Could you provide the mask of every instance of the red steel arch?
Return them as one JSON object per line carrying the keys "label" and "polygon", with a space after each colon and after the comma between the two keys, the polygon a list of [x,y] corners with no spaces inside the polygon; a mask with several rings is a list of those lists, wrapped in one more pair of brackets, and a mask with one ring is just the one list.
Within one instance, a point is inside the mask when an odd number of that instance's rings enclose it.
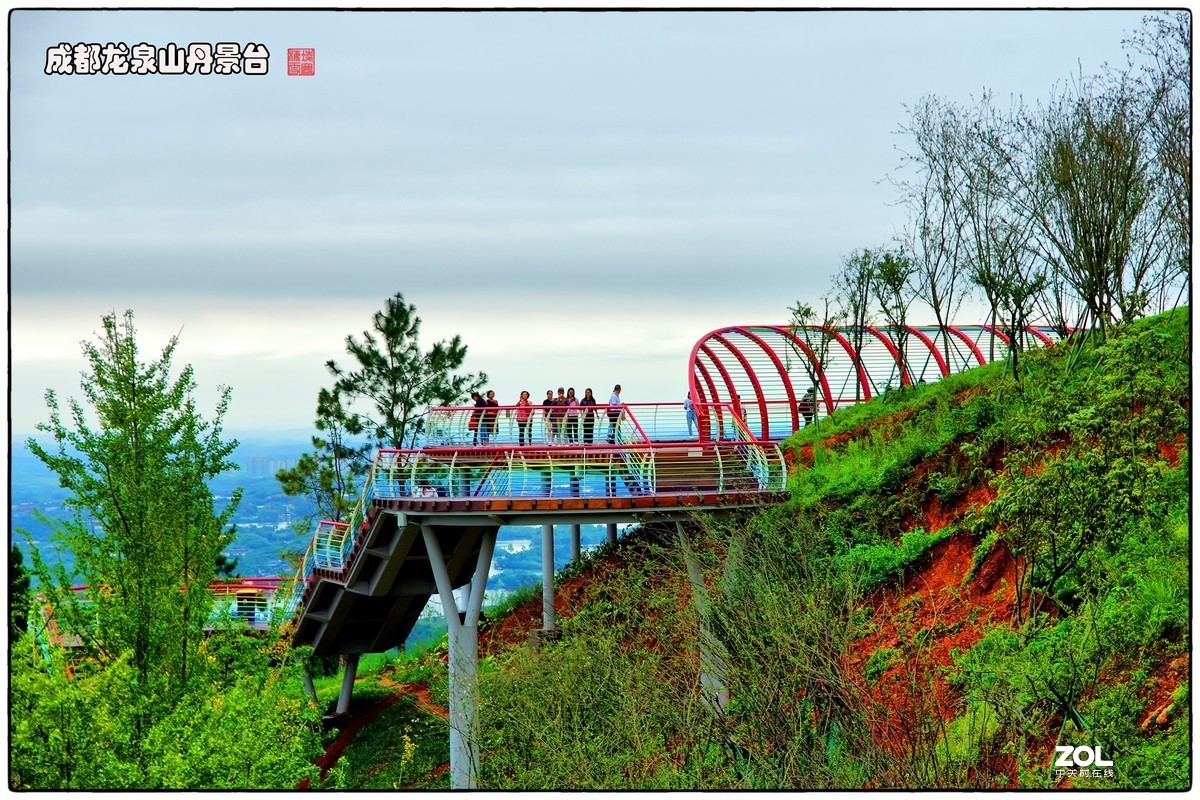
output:
{"label": "red steel arch", "polygon": [[[722,429],[722,415],[732,406],[734,395],[739,395],[748,430],[762,439],[779,440],[801,427],[800,395],[813,392],[817,416],[832,414],[838,407],[869,399],[898,375],[900,385],[909,385],[927,375],[948,376],[966,368],[987,363],[985,349],[998,359],[1007,357],[1012,339],[1005,330],[988,325],[948,326],[905,326],[908,342],[904,355],[897,346],[895,330],[887,327],[742,325],[722,327],[705,334],[692,348],[688,368],[688,389],[702,408],[700,438],[706,439]],[[1058,340],[1056,332],[1043,326],[1028,326],[1026,341],[1049,346]],[[855,350],[851,340],[864,342],[862,353]],[[984,337],[986,346],[981,349],[978,338]],[[708,417],[715,413],[715,427]],[[936,362],[936,374],[929,358]]]}
{"label": "red steel arch", "polygon": [[910,326],[906,329],[913,335],[928,349],[935,359],[942,377],[946,377],[950,374],[946,359],[931,338],[921,329]]}

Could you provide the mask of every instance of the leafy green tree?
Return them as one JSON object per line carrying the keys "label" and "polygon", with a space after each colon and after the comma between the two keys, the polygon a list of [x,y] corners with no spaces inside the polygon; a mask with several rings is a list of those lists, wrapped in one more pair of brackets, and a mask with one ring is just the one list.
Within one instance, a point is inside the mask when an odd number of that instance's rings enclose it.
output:
{"label": "leafy green tree", "polygon": [[910,119],[900,130],[912,139],[912,151],[902,153],[902,166],[912,175],[893,179],[903,204],[909,209],[911,220],[903,234],[905,249],[911,254],[920,296],[933,312],[938,325],[944,357],[949,363],[953,358],[948,327],[963,300],[958,291],[964,247],[969,247],[967,217],[970,183],[965,179],[963,155],[966,124],[963,113],[954,104],[927,95],[908,111]]}
{"label": "leafy green tree", "polygon": [[[276,475],[286,496],[310,496],[315,502],[318,514],[323,519],[338,521],[348,518],[356,503],[362,479],[369,469],[369,444],[352,438],[363,434],[363,425],[358,417],[347,412],[342,401],[342,390],[336,386],[332,389],[321,388],[318,395],[315,426],[318,432],[312,439],[313,452],[302,455],[294,468],[280,470]],[[306,534],[311,532],[311,519],[301,523]]]}
{"label": "leafy green tree", "polygon": [[219,553],[214,566],[214,576],[221,577],[235,577],[238,573],[239,558],[235,557],[231,558],[224,553]]}
{"label": "leafy green tree", "polygon": [[[53,472],[70,495],[64,505],[74,516],[53,522],[55,540],[74,554],[74,568],[50,567],[33,551],[34,571],[63,635],[80,638],[82,652],[101,667],[127,659],[136,688],[132,740],[139,742],[156,716],[169,711],[198,673],[199,649],[213,603],[209,588],[219,556],[232,540],[229,519],[241,495],[238,489],[227,506],[219,510],[206,481],[236,466],[228,459],[237,442],[223,440],[221,424],[229,402],[229,388],[222,387],[213,422],[206,422],[196,408],[194,373],[189,365],[172,377],[177,338],[172,338],[155,361],[141,361],[132,312],[104,316],[99,341],[82,343],[87,366],[81,385],[85,401],[70,400],[67,419],[53,390],[45,395],[51,419],[37,428],[53,437],[53,449],[30,438],[28,448]],[[74,584],[85,584],[84,592],[71,591]]]}
{"label": "leafy green tree", "polygon": [[[789,342],[788,350],[785,354],[785,365],[790,373],[793,354],[804,370],[810,384],[815,412],[826,399],[819,380],[818,369],[828,363],[830,349],[835,340],[835,328],[845,322],[846,312],[843,307],[836,307],[829,294],[822,298],[823,308],[819,312],[814,306],[799,302],[789,308],[791,325],[810,348],[815,359],[815,365],[799,347]],[[819,328],[819,336],[813,336],[811,328]],[[814,422],[819,421],[819,416],[814,416]]]}
{"label": "leafy green tree", "polygon": [[902,389],[904,373],[907,369],[908,312],[916,293],[912,283],[917,276],[917,272],[911,259],[901,251],[881,250],[872,254],[875,292],[881,311],[891,327],[892,338],[896,345],[898,362],[896,378],[897,387]]}
{"label": "leafy green tree", "polygon": [[419,338],[421,321],[413,305],[406,303],[401,293],[395,293],[373,317],[372,328],[363,332],[361,342],[352,335],[346,338],[346,349],[354,364],[346,370],[330,359],[326,366],[337,379],[336,386],[352,406],[373,444],[382,447],[412,447],[423,433],[426,414],[432,406],[458,403],[486,382],[486,374],[458,373],[466,357],[467,349],[459,336],[436,343],[425,352],[420,349]]}
{"label": "leafy green tree", "polygon": [[[862,369],[861,352],[865,336],[864,327],[872,323],[872,308],[871,303],[874,281],[873,256],[869,249],[865,249],[853,253],[844,260],[842,270],[834,276],[834,290],[842,304],[841,315],[851,327],[850,333],[854,354],[856,371]],[[862,399],[862,385],[855,375],[855,401]]]}
{"label": "leafy green tree", "polygon": [[21,550],[15,544],[10,547],[10,556],[8,569],[9,579],[9,641],[10,645],[22,636],[29,624],[30,592],[30,577],[26,568]]}
{"label": "leafy green tree", "polygon": [[233,466],[228,459],[236,443],[222,439],[221,426],[230,392],[222,387],[213,423],[200,418],[193,396],[196,384],[190,366],[173,376],[174,337],[155,361],[141,361],[131,312],[120,318],[106,315],[100,341],[82,346],[87,363],[82,385],[86,402],[69,402],[69,426],[53,392],[47,393],[51,421],[39,427],[54,437],[55,449],[31,441],[29,446],[70,491],[71,518],[54,524],[54,540],[73,554],[75,567],[49,567],[33,549],[34,574],[52,613],[52,625],[18,640],[10,656],[10,786],[18,790],[283,789],[317,773],[312,761],[321,753],[319,710],[305,700],[290,649],[278,630],[249,638],[244,622],[214,617],[210,584],[233,534],[229,519],[241,492],[219,511],[206,482]]}
{"label": "leafy green tree", "polygon": [[1025,327],[1030,323],[1039,302],[1047,290],[1049,280],[1044,263],[1037,260],[1035,254],[1028,244],[1031,233],[1028,223],[1007,224],[997,217],[985,233],[984,245],[971,263],[970,280],[980,287],[991,304],[993,322],[1000,322],[1010,337],[1009,361],[1019,389],[1023,383],[1020,369],[1020,356],[1025,344]]}
{"label": "leafy green tree", "polygon": [[1142,28],[1133,35],[1127,45],[1150,60],[1142,75],[1142,93],[1152,99],[1150,131],[1156,157],[1155,185],[1168,218],[1174,242],[1173,254],[1161,276],[1164,288],[1176,277],[1175,270],[1190,278],[1192,139],[1191,47],[1192,37],[1191,14],[1186,11],[1164,11],[1144,18]]}
{"label": "leafy green tree", "polygon": [[1004,135],[1005,167],[1012,179],[1011,205],[1033,224],[1036,235],[1032,242],[1053,273],[1061,276],[1082,302],[1086,324],[1095,327],[1102,341],[1113,324],[1144,314],[1157,270],[1170,249],[1166,207],[1153,200],[1154,149],[1151,143],[1151,101],[1128,73],[1089,78],[1079,77],[1068,89],[1041,108],[1016,111]]}

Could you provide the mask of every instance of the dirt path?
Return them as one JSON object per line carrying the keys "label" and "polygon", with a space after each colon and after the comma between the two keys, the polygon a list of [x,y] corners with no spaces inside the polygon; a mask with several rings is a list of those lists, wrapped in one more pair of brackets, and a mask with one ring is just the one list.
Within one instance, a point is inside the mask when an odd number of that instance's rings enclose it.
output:
{"label": "dirt path", "polygon": [[[427,684],[423,683],[403,684],[395,682],[386,674],[380,678],[380,684],[396,690],[391,695],[367,709],[356,713],[353,708],[347,716],[348,720],[337,737],[328,747],[325,752],[315,763],[320,769],[320,781],[324,780],[328,772],[345,752],[360,731],[373,722],[389,707],[407,695],[415,695],[415,706],[423,712],[446,718],[449,714],[448,710],[432,702]],[[299,791],[311,788],[307,777],[296,786]]]}
{"label": "dirt path", "polygon": [[410,693],[416,695],[415,704],[416,708],[426,713],[444,718],[449,718],[449,709],[433,703],[429,692],[428,685],[422,682],[410,684],[395,683],[386,672],[380,679],[381,684],[398,690],[397,698]]}

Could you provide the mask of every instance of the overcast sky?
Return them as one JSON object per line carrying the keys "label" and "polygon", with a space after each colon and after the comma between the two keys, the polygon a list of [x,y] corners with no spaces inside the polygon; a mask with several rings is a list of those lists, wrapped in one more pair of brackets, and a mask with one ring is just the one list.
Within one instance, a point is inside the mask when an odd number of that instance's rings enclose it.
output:
{"label": "overcast sky", "polygon": [[[104,312],[134,309],[147,356],[179,332],[178,361],[193,363],[208,410],[218,383],[234,388],[226,427],[236,430],[308,428],[327,358],[343,359],[345,334],[362,332],[385,298],[400,290],[419,309],[425,344],[460,332],[469,347],[469,369],[487,371],[502,403],[558,385],[591,386],[602,399],[620,381],[627,401],[679,401],[686,389],[688,353],[705,332],[729,324],[785,322],[790,303],[818,299],[848,252],[886,243],[906,221],[883,177],[898,166],[905,106],[929,94],[964,103],[989,88],[997,97],[1045,98],[1073,73],[1125,62],[1120,44],[1145,11],[998,11],[540,13],[16,11],[10,16],[11,418],[17,436],[45,419],[44,390],[79,397],[80,341],[92,337]],[[268,75],[46,75],[47,49],[60,43],[262,43],[270,52]],[[287,76],[287,48],[315,48],[315,76]]]}

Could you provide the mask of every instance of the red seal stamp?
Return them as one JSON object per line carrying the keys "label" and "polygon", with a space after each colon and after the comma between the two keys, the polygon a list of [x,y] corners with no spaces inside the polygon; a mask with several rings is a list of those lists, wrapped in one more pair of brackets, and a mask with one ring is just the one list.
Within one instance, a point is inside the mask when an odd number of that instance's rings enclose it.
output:
{"label": "red seal stamp", "polygon": [[315,48],[287,48],[287,76],[315,76]]}

